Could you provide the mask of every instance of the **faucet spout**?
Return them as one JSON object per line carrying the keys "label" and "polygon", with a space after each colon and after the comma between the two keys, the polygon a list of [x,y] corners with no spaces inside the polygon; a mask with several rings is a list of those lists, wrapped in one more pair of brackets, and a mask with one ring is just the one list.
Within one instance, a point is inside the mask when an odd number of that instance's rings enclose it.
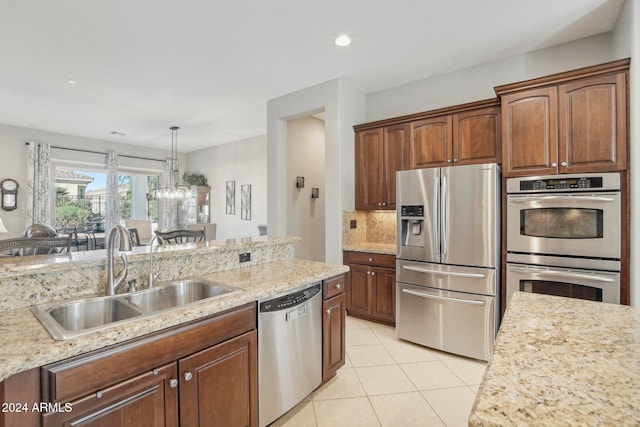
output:
{"label": "faucet spout", "polygon": [[154,235],[151,240],[149,246],[150,244],[149,255],[149,269],[148,288],[152,288],[157,278],[157,275],[154,275],[153,264],[153,254],[154,242],[158,242],[161,246],[165,244],[165,240],[160,236]]}
{"label": "faucet spout", "polygon": [[114,263],[115,251],[115,243],[117,238],[119,242],[118,247],[118,251],[131,251],[132,247],[131,239],[128,230],[123,226],[119,224],[111,229],[109,234],[107,250],[107,278],[106,295],[108,296],[115,295],[118,288],[125,282],[128,271],[128,262],[126,253],[121,253],[120,256],[124,265],[121,271],[116,276]]}

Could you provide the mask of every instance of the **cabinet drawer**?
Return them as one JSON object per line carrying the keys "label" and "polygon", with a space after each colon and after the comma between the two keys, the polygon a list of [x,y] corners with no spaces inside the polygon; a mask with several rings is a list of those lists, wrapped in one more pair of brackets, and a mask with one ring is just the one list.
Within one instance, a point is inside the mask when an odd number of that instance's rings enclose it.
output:
{"label": "cabinet drawer", "polygon": [[196,352],[239,335],[256,328],[257,310],[255,302],[199,320],[138,338],[133,340],[42,367],[42,393],[43,401],[67,401],[134,376],[145,371]]}
{"label": "cabinet drawer", "polygon": [[396,263],[396,259],[394,255],[377,254],[362,252],[350,252],[344,251],[344,264],[359,264],[372,265],[386,267],[395,268]]}
{"label": "cabinet drawer", "polygon": [[345,277],[346,276],[342,275],[337,277],[331,278],[323,281],[323,299],[328,299],[334,296],[341,294],[345,292]]}

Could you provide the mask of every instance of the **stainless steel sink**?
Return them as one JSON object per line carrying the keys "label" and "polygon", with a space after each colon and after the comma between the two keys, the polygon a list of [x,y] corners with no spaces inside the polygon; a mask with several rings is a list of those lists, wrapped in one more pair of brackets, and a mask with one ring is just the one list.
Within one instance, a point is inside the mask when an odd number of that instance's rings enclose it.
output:
{"label": "stainless steel sink", "polygon": [[121,322],[141,316],[143,311],[129,303],[121,297],[98,297],[75,300],[46,306],[33,307],[32,311],[48,330],[55,339],[65,339],[100,329],[116,322]]}
{"label": "stainless steel sink", "polygon": [[154,312],[161,311],[176,307],[183,306],[188,304],[206,299],[218,297],[240,291],[239,289],[200,279],[186,279],[167,283],[156,287],[131,294],[127,296],[128,301],[135,305],[140,307],[147,311]]}
{"label": "stainless steel sink", "polygon": [[113,325],[142,318],[163,311],[178,308],[186,305],[230,295],[243,290],[198,278],[181,280],[166,282],[157,287],[128,294],[80,299],[32,307],[32,311],[50,333],[54,339],[63,340],[106,328]]}

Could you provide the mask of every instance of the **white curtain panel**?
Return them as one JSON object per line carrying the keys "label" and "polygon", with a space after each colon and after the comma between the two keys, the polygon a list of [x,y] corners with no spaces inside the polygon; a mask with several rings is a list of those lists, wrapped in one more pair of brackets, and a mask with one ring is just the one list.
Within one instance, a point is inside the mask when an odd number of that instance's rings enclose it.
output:
{"label": "white curtain panel", "polygon": [[50,161],[50,144],[35,141],[27,142],[27,157],[26,224],[28,226],[35,224],[44,224],[54,226],[49,222],[51,221],[50,188],[51,176],[50,172],[51,168]]}
{"label": "white curtain panel", "polygon": [[105,226],[106,233],[109,233],[112,228],[119,223],[120,215],[120,205],[119,184],[118,180],[119,176],[118,171],[118,153],[111,151],[107,154],[106,165],[107,174],[106,181],[106,203]]}
{"label": "white curtain panel", "polygon": [[[162,231],[169,231],[177,229],[178,220],[177,219],[177,200],[163,198],[159,200],[159,229]],[[161,177],[161,186],[165,188],[173,184],[172,180],[173,168],[173,163],[171,159],[166,159],[163,173]]]}

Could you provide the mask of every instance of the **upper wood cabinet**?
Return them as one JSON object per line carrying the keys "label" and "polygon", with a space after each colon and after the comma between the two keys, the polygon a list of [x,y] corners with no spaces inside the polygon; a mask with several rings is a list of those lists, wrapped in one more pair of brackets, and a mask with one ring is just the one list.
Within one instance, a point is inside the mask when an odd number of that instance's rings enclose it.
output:
{"label": "upper wood cabinet", "polygon": [[501,96],[502,108],[503,176],[515,176],[612,171],[627,170],[627,73],[629,61],[624,60],[496,88],[496,92]]}
{"label": "upper wood cabinet", "polygon": [[500,148],[501,124],[500,107],[495,106],[487,108],[475,109],[454,114],[415,121],[411,123],[411,169],[483,163],[499,163],[501,154]]}
{"label": "upper wood cabinet", "polygon": [[409,128],[407,124],[398,125],[372,129],[357,132],[355,144],[355,163],[356,209],[363,210],[381,209],[395,210],[395,175],[397,171],[409,169]]}

